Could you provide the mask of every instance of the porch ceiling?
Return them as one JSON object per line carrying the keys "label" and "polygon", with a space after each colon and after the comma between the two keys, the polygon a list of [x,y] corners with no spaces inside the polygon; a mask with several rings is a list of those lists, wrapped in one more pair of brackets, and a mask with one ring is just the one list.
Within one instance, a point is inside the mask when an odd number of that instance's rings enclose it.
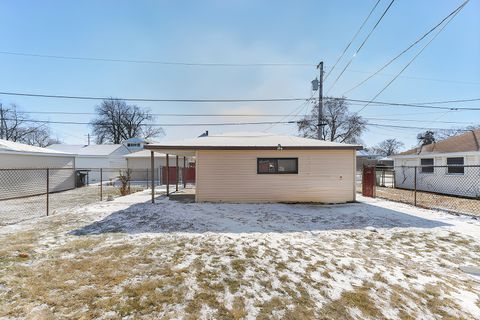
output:
{"label": "porch ceiling", "polygon": [[183,157],[191,157],[195,156],[196,153],[195,150],[191,149],[162,149],[161,147],[159,148],[150,147],[147,149],[155,152],[178,156]]}

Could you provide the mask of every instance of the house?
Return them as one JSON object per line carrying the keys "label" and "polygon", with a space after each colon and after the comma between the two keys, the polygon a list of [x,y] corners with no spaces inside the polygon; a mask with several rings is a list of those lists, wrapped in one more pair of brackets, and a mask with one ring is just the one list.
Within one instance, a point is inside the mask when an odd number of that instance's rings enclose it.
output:
{"label": "house", "polygon": [[1,200],[19,194],[26,196],[37,194],[42,194],[46,192],[47,170],[48,168],[49,186],[50,192],[61,191],[71,189],[75,187],[75,156],[71,154],[0,139],[0,182],[3,186],[3,192],[0,196]]}
{"label": "house", "polygon": [[[100,181],[100,175],[102,174],[102,179],[105,180],[113,179],[118,176],[120,170],[126,168],[127,163],[123,156],[132,152],[123,144],[112,144],[90,145],[80,145],[54,144],[48,147],[49,149],[68,153],[75,154],[75,161],[77,170],[82,170],[88,174],[88,183],[95,183]],[[102,173],[99,172],[102,167]]]}
{"label": "house", "polygon": [[[130,169],[131,175],[131,180],[136,181],[149,181],[151,178],[151,150],[143,150],[125,155],[124,157],[127,163],[127,168]],[[167,167],[166,154],[162,153],[154,153],[154,179],[157,181],[161,181],[162,184],[166,184],[166,173]],[[169,157],[169,166],[170,170],[169,175],[169,179],[171,184],[176,182],[176,163],[177,157],[172,154]],[[194,170],[191,158],[182,157],[178,159],[179,163],[178,164],[179,170],[183,170],[184,167],[191,168]],[[182,178],[181,172],[179,172],[179,179]],[[190,183],[195,181],[187,181]]]}
{"label": "house", "polygon": [[356,161],[356,165],[357,171],[361,171],[364,166],[371,165],[375,165],[382,156],[378,154],[371,153],[370,151],[364,149],[362,150],[358,150],[357,152]]}
{"label": "house", "polygon": [[176,142],[154,143],[145,146],[146,149],[156,152],[196,158],[196,180],[195,199],[199,202],[305,202],[340,203],[355,201],[355,174],[356,150],[363,148],[360,146],[291,136],[247,132],[218,135],[208,135]]}
{"label": "house", "polygon": [[476,197],[480,197],[480,129],[475,129],[464,133],[441,141],[411,149],[393,156],[395,169],[395,185],[399,188],[411,189],[415,188],[415,170],[417,179],[416,188],[419,190],[459,196]]}

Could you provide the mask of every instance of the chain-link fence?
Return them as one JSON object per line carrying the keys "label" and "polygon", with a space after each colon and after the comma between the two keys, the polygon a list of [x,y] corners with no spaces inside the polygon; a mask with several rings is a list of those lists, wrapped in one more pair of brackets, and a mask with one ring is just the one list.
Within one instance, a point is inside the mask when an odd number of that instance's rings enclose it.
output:
{"label": "chain-link fence", "polygon": [[178,184],[179,189],[188,184],[195,183],[186,179],[189,168],[180,168],[170,167],[168,173],[166,167],[159,167],[154,170],[146,169],[77,168],[23,169],[0,169],[0,225],[6,225],[37,217],[55,214],[59,211],[100,201],[109,200],[119,196],[151,188],[153,183],[154,188],[167,184],[167,178],[171,186],[173,192]]}
{"label": "chain-link fence", "polygon": [[376,196],[385,199],[407,203],[426,208],[437,209],[458,213],[480,216],[480,165],[451,165],[449,166],[400,166],[392,168],[376,168],[375,174]]}

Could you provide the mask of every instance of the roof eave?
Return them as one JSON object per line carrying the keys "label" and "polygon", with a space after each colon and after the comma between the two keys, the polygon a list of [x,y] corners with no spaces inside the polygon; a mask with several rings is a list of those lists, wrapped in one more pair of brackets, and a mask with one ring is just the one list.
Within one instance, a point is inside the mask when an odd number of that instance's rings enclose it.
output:
{"label": "roof eave", "polygon": [[[144,148],[150,150],[276,150],[279,148],[276,146],[194,146],[176,145],[178,146],[170,145],[145,145]],[[339,150],[362,150],[363,146],[349,145],[347,146],[281,146],[282,150],[330,150],[334,149]]]}

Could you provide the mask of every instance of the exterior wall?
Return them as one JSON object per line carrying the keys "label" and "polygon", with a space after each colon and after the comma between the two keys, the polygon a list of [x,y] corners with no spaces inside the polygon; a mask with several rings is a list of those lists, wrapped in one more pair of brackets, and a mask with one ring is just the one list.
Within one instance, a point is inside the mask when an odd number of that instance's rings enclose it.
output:
{"label": "exterior wall", "polygon": [[448,174],[447,167],[435,167],[433,173],[422,173],[419,167],[417,170],[417,190],[468,197],[476,197],[480,196],[480,154],[457,154],[437,154],[407,157],[395,158],[395,185],[397,188],[410,189],[414,189],[415,166],[421,166],[421,158],[434,158],[434,166],[447,166],[447,157],[464,157],[464,165],[474,165],[479,167],[464,167],[464,174]]}
{"label": "exterior wall", "polygon": [[[229,202],[307,202],[342,203],[355,200],[355,150],[285,150],[281,151],[269,150],[218,150],[198,150],[197,154],[196,175],[196,201]],[[257,174],[257,159],[262,157],[283,158],[298,158],[298,174]]]}

